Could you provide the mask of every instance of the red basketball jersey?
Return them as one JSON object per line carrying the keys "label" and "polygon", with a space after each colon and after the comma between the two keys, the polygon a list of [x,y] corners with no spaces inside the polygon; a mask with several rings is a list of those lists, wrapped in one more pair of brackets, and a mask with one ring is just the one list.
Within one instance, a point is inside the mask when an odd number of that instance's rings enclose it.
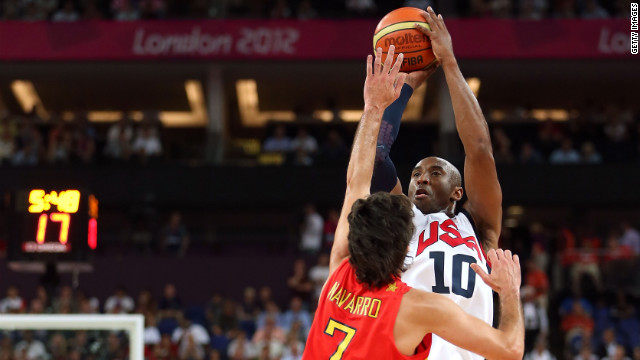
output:
{"label": "red basketball jersey", "polygon": [[429,349],[412,356],[403,355],[396,348],[393,332],[396,319],[403,295],[411,288],[399,279],[390,284],[379,289],[371,290],[357,280],[355,272],[348,259],[345,259],[327,281],[321,295],[302,360],[311,360],[320,359],[324,360],[379,359],[399,359],[426,360],[429,353]]}

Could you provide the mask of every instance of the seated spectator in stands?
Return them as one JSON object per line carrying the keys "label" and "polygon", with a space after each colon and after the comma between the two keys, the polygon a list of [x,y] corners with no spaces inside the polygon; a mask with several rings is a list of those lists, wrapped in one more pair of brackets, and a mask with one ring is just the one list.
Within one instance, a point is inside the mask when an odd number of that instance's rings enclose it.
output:
{"label": "seated spectator in stands", "polygon": [[67,341],[63,334],[58,332],[54,334],[51,338],[49,342],[50,358],[52,360],[67,360],[68,356],[67,352],[68,350]]}
{"label": "seated spectator in stands", "polygon": [[300,229],[300,236],[301,238],[300,249],[306,253],[315,254],[321,250],[323,240],[324,221],[322,217],[317,211],[314,205],[309,203],[304,206],[304,219]]}
{"label": "seated spectator in stands", "polygon": [[597,152],[593,143],[588,141],[582,144],[581,151],[581,162],[588,164],[597,164],[602,163],[602,156]]}
{"label": "seated spectator in stands", "polygon": [[306,262],[302,259],[297,259],[294,264],[293,268],[293,272],[292,276],[288,278],[287,283],[288,286],[291,291],[291,295],[295,297],[299,297],[307,304],[309,304],[312,298],[313,284],[309,278],[307,271]]}
{"label": "seated spectator in stands", "polygon": [[594,323],[591,317],[584,309],[580,301],[573,301],[572,311],[569,314],[565,315],[561,322],[561,328],[566,335],[566,340],[568,344],[574,342],[576,338],[583,338],[591,334],[594,328]]}
{"label": "seated spectator in stands", "polygon": [[273,301],[272,292],[272,291],[271,287],[267,286],[262,286],[259,291],[258,296],[258,305],[261,311],[264,312],[267,308],[267,304]]}
{"label": "seated spectator in stands", "polygon": [[621,290],[619,289],[617,293],[617,300],[615,305],[612,309],[611,313],[614,319],[617,320],[617,331],[618,339],[622,345],[629,348],[633,348],[640,345],[640,322],[637,317],[637,310],[633,303],[629,300],[629,296]]}
{"label": "seated spectator in stands", "polygon": [[[260,349],[266,346],[279,348],[280,352],[282,347],[286,340],[286,330],[276,324],[276,319],[271,316],[266,317],[264,326],[258,328],[253,337],[252,341],[257,348]],[[275,349],[270,350],[275,352]]]}
{"label": "seated spectator in stands", "polygon": [[182,217],[180,213],[176,211],[173,211],[170,216],[169,221],[162,230],[160,235],[160,239],[163,250],[169,253],[176,254],[179,256],[184,256],[188,249],[190,240],[188,232],[185,225],[182,221]]}
{"label": "seated spectator in stands", "polygon": [[133,136],[133,128],[130,120],[126,115],[123,119],[113,124],[109,129],[107,133],[106,144],[104,150],[104,154],[112,159],[123,160],[128,160],[131,155],[132,151],[131,145]]}
{"label": "seated spectator in stands", "polygon": [[254,345],[247,337],[245,332],[241,331],[237,331],[235,337],[229,345],[227,354],[230,360],[247,360],[252,359],[258,356],[258,353]]}
{"label": "seated spectator in stands", "polygon": [[160,299],[158,307],[159,311],[159,315],[164,318],[165,317],[176,318],[177,320],[178,314],[182,308],[182,303],[180,299],[177,294],[177,291],[175,285],[171,283],[167,283],[164,288],[163,297]]}
{"label": "seated spectator in stands", "polygon": [[524,286],[521,290],[521,295],[523,298],[523,309],[525,328],[525,352],[528,353],[533,351],[537,339],[541,338],[546,339],[549,332],[549,322],[545,308],[541,307],[539,303],[536,302],[536,290],[531,286]]}
{"label": "seated spectator in stands", "polygon": [[220,326],[216,324],[211,326],[211,341],[210,346],[213,351],[217,350],[222,354],[226,354],[230,341],[229,337],[225,334]]}
{"label": "seated spectator in stands", "polygon": [[626,352],[625,347],[621,345],[617,345],[613,354],[606,357],[602,358],[602,360],[631,360],[630,358],[626,356]]}
{"label": "seated spectator in stands", "polygon": [[322,291],[324,284],[328,278],[329,274],[329,254],[321,254],[318,258],[318,263],[310,269],[309,273],[309,277],[312,282],[314,287],[313,296],[312,302],[314,307],[316,305]]}
{"label": "seated spectator in stands", "polygon": [[286,0],[276,0],[274,5],[269,12],[269,17],[272,19],[284,19],[289,18],[292,16],[292,12]]}
{"label": "seated spectator in stands", "polygon": [[528,141],[522,144],[519,160],[520,164],[538,164],[543,162],[543,159],[541,155]]}
{"label": "seated spectator in stands", "polygon": [[266,139],[263,145],[263,151],[267,153],[287,153],[291,151],[291,140],[286,134],[286,129],[284,125],[278,124],[274,130],[274,134]]}
{"label": "seated spectator in stands", "polygon": [[114,12],[114,19],[120,21],[131,21],[139,19],[140,16],[138,12],[134,7],[131,0],[114,0],[112,4],[112,8]]}
{"label": "seated spectator in stands", "polygon": [[71,131],[66,127],[64,123],[60,122],[49,132],[48,138],[47,161],[52,164],[63,164],[69,162],[72,151],[73,141],[72,143],[73,137]]}
{"label": "seated spectator in stands", "polygon": [[630,222],[626,221],[622,223],[623,234],[620,239],[620,244],[627,247],[631,249],[634,255],[636,256],[640,255],[640,233],[632,226]]}
{"label": "seated spectator in stands", "polygon": [[318,16],[318,12],[314,9],[311,0],[301,0],[298,5],[296,15],[299,20],[306,20],[315,18]]}
{"label": "seated spectator in stands", "polygon": [[330,251],[333,245],[334,240],[335,232],[337,228],[337,224],[339,219],[339,214],[337,210],[332,208],[328,211],[327,215],[327,219],[325,221],[323,230],[324,240],[323,245],[323,249]]}
{"label": "seated spectator in stands", "polygon": [[78,307],[80,313],[99,313],[100,303],[97,297],[91,297],[87,296],[85,291],[81,289],[77,289],[75,293],[75,298],[74,300]]}
{"label": "seated spectator in stands", "polygon": [[203,345],[199,343],[195,340],[195,336],[191,333],[187,333],[180,342],[178,353],[180,359],[189,360],[204,360],[205,352]]}
{"label": "seated spectator in stands", "polygon": [[6,164],[10,162],[14,156],[14,152],[16,148],[16,144],[15,140],[10,131],[0,131],[0,165]]}
{"label": "seated spectator in stands", "polygon": [[171,360],[178,359],[178,345],[171,342],[171,334],[162,334],[161,340],[159,344],[154,347],[153,355],[154,355],[153,359],[162,360]]}
{"label": "seated spectator in stands", "polygon": [[272,318],[276,320],[276,324],[281,328],[283,323],[282,318],[280,310],[277,304],[273,301],[269,301],[266,306],[266,309],[258,317],[256,324],[257,328],[262,328],[266,326],[266,318]]}
{"label": "seated spectator in stands", "polygon": [[62,8],[53,14],[52,21],[61,22],[71,22],[79,20],[79,15],[75,8],[73,0],[64,0]]}
{"label": "seated spectator in stands", "polygon": [[520,5],[519,18],[525,20],[541,20],[546,16],[546,12],[548,7],[548,0],[521,0]]}
{"label": "seated spectator in stands", "polygon": [[580,155],[573,147],[571,139],[565,138],[562,142],[561,148],[554,150],[551,154],[549,161],[552,164],[574,164],[580,162]]}
{"label": "seated spectator in stands", "polygon": [[71,287],[69,286],[64,286],[60,288],[60,293],[58,297],[53,299],[52,304],[54,314],[55,313],[62,313],[64,309],[73,309],[77,308]]}
{"label": "seated spectator in stands", "polygon": [[181,312],[178,312],[178,318],[179,326],[173,331],[172,336],[172,342],[176,343],[180,343],[184,337],[188,334],[193,335],[194,340],[199,344],[207,344],[211,341],[208,333],[206,329],[200,324],[194,323]]}
{"label": "seated spectator in stands", "polygon": [[33,166],[37,165],[39,161],[39,157],[37,152],[37,148],[31,143],[25,143],[15,151],[12,160],[12,165],[25,166]]}
{"label": "seated spectator in stands", "polygon": [[237,306],[235,302],[228,299],[224,301],[221,315],[218,323],[222,329],[224,333],[228,333],[233,330],[238,328],[239,326]]}
{"label": "seated spectator in stands", "polygon": [[146,124],[146,125],[141,126],[135,139],[132,145],[132,152],[136,155],[143,161],[150,159],[159,158],[162,154],[163,150],[161,141],[151,125]]}
{"label": "seated spectator in stands", "polygon": [[96,131],[87,118],[86,113],[78,112],[75,119],[75,127],[73,133],[73,140],[74,144],[73,149],[73,155],[75,160],[82,163],[87,164],[92,163],[96,148]]}
{"label": "seated spectator in stands", "polygon": [[598,0],[586,0],[583,11],[580,18],[587,19],[604,19],[609,17],[608,12],[599,4]]}
{"label": "seated spectator in stands", "polygon": [[103,347],[101,354],[101,358],[106,359],[124,359],[126,355],[125,354],[125,350],[122,344],[121,340],[118,336],[118,334],[114,332],[110,332],[107,337],[106,347]]}
{"label": "seated spectator in stands", "polygon": [[534,291],[533,297],[535,302],[540,302],[543,306],[547,303],[547,299],[549,288],[549,281],[546,273],[539,268],[535,261],[533,259],[526,261],[527,275],[526,273],[525,284],[526,286],[530,286]]}
{"label": "seated spectator in stands", "polygon": [[10,314],[23,313],[26,311],[26,303],[20,296],[18,287],[14,285],[9,285],[6,291],[6,297],[0,300],[0,313]]}
{"label": "seated spectator in stands", "polygon": [[496,128],[493,132],[492,138],[494,145],[494,156],[496,163],[505,163],[509,164],[514,162],[514,157],[510,150],[511,142],[506,133],[500,128]]}
{"label": "seated spectator in stands", "polygon": [[127,294],[126,289],[122,286],[118,286],[114,294],[108,298],[105,303],[105,312],[113,314],[123,314],[130,313],[134,310],[135,306],[133,299]]}
{"label": "seated spectator in stands", "polygon": [[222,294],[215,292],[212,297],[207,306],[206,313],[207,319],[210,324],[219,324],[221,315],[223,310],[224,300]]}
{"label": "seated spectator in stands", "polygon": [[545,338],[541,337],[537,337],[534,348],[531,352],[525,354],[524,360],[557,360],[548,350]]}
{"label": "seated spectator in stands", "polygon": [[598,356],[594,354],[590,346],[586,345],[581,348],[580,352],[576,357],[575,355],[574,360],[598,360]]}
{"label": "seated spectator in stands", "polygon": [[156,318],[153,313],[148,312],[144,313],[145,325],[143,337],[145,346],[152,348],[161,342],[161,335],[159,330],[157,327]]}
{"label": "seated spectator in stands", "polygon": [[27,330],[22,332],[22,341],[18,342],[15,346],[14,350],[16,359],[35,360],[47,360],[49,357],[49,355],[44,344],[40,341],[34,338],[33,331]]}
{"label": "seated spectator in stands", "polygon": [[240,305],[239,310],[239,320],[244,321],[255,321],[260,313],[260,309],[257,301],[255,288],[251,287],[246,287],[243,292],[243,300]]}
{"label": "seated spectator in stands", "polygon": [[312,320],[311,316],[307,310],[303,309],[303,303],[301,298],[297,297],[292,297],[290,304],[290,308],[282,316],[282,320],[283,326],[286,331],[290,330],[294,322],[298,321],[302,324],[304,331],[308,332],[310,328]]}
{"label": "seated spectator in stands", "polygon": [[615,354],[617,346],[619,345],[617,341],[615,332],[613,328],[608,328],[603,331],[602,336],[602,344],[598,347],[597,355],[602,358],[609,357],[613,356]]}
{"label": "seated spectator in stands", "polygon": [[104,15],[98,5],[98,0],[85,0],[83,4],[82,15],[82,20],[100,20],[104,18]]}
{"label": "seated spectator in stands", "polygon": [[137,300],[136,308],[135,312],[141,314],[157,314],[157,305],[155,300],[151,292],[147,289],[142,289],[139,293]]}
{"label": "seated spectator in stands", "polygon": [[313,136],[309,135],[307,129],[303,127],[300,127],[296,136],[291,143],[291,147],[292,151],[296,153],[300,153],[312,159],[318,150],[318,146],[317,141]]}
{"label": "seated spectator in stands", "polygon": [[635,360],[640,360],[640,347],[635,347],[633,350],[633,355],[632,359]]}

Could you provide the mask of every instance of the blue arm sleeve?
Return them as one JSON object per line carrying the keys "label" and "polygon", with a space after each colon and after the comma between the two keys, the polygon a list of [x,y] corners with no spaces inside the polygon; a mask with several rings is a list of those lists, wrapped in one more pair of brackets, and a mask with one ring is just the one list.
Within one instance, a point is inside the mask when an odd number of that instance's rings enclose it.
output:
{"label": "blue arm sleeve", "polygon": [[386,108],[383,117],[378,138],[376,152],[376,160],[371,185],[371,193],[378,191],[391,191],[395,186],[397,182],[397,173],[394,165],[389,156],[390,151],[393,144],[398,135],[402,116],[408,102],[413,93],[413,89],[408,85],[404,83],[400,96],[396,101]]}

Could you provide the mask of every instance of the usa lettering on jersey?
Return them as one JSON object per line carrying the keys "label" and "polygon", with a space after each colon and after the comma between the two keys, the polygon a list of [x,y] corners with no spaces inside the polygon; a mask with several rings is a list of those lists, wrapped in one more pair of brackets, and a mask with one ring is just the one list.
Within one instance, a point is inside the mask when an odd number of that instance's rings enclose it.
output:
{"label": "usa lettering on jersey", "polygon": [[[447,244],[453,248],[463,245],[475,250],[478,254],[478,258],[482,258],[481,252],[477,244],[476,238],[472,236],[462,237],[454,221],[450,219],[440,222],[436,221],[432,221],[429,226],[429,237],[425,240],[425,235],[426,229],[421,232],[418,239],[418,246],[416,256],[418,256],[428,247],[432,245],[439,240]],[[438,236],[438,228],[444,232]]]}

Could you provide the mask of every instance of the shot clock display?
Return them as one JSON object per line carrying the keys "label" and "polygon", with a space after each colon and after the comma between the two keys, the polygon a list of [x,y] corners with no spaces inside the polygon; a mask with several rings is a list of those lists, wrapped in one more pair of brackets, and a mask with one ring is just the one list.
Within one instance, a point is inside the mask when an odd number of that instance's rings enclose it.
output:
{"label": "shot clock display", "polygon": [[19,191],[9,194],[8,198],[12,209],[10,221],[8,225],[9,231],[9,259],[14,261],[18,260],[29,261],[52,261],[56,260],[77,261],[86,261],[90,252],[98,247],[97,236],[98,201],[94,195],[89,192],[78,189],[52,189],[36,188]]}

